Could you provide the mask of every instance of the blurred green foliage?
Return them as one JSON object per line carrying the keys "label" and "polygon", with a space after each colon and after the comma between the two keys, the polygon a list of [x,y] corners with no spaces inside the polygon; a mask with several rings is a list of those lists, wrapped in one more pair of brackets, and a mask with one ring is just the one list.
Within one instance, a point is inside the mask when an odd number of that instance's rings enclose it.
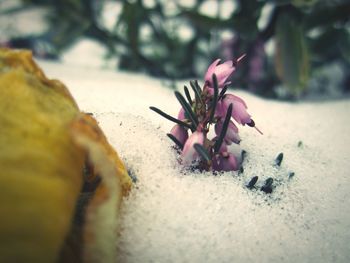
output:
{"label": "blurred green foliage", "polygon": [[[108,48],[110,56],[119,56],[119,68],[129,70],[146,72],[153,75],[173,79],[200,76],[211,61],[218,57],[226,60],[247,53],[246,58],[240,65],[232,80],[235,85],[272,98],[278,96],[276,87],[284,87],[287,97],[296,98],[305,94],[309,81],[317,70],[331,63],[338,63],[345,73],[342,90],[348,88],[350,61],[350,1],[343,0],[232,0],[234,7],[228,15],[221,15],[227,4],[225,0],[193,0],[191,5],[183,5],[184,1],[170,0],[155,0],[151,1],[139,0],[123,0],[117,1],[95,0],[22,0],[26,3],[43,5],[52,10],[49,17],[51,39],[58,50],[64,50],[82,36],[97,40]],[[106,26],[103,20],[106,4],[117,4],[121,8],[112,26]],[[218,5],[218,13],[209,15],[201,10],[208,1]],[[275,44],[268,50],[269,43]],[[267,20],[263,24],[260,20]]]}

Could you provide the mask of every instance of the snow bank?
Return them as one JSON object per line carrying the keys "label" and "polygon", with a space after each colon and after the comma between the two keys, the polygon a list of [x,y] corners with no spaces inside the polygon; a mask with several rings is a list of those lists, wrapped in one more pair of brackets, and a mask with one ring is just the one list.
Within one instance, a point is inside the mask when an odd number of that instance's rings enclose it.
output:
{"label": "snow bank", "polygon": [[[176,161],[177,155],[171,148],[171,143],[165,134],[172,127],[171,123],[149,110],[148,106],[156,106],[173,115],[177,114],[179,106],[171,90],[163,87],[161,82],[144,76],[85,68],[78,68],[41,62],[41,65],[50,77],[58,78],[67,84],[82,110],[94,113],[109,139],[138,180],[129,197],[124,202],[122,209],[121,231],[119,242],[116,246],[119,256],[115,262],[350,262],[349,244],[350,240],[350,164],[350,125],[348,119],[349,100],[317,103],[286,103],[264,100],[242,92],[236,92],[245,99],[257,125],[265,133],[262,137],[254,129],[247,127],[240,128],[242,142],[240,147],[248,152],[243,164],[244,172],[239,175],[235,172],[228,172],[215,176],[209,173],[202,174],[183,171]],[[265,179],[272,177],[276,187],[270,196],[259,190],[248,190],[245,186],[254,175],[259,176],[258,186],[262,185]],[[273,165],[275,157],[281,152],[285,154],[280,168]],[[289,172],[295,172],[294,178],[288,178]]]}

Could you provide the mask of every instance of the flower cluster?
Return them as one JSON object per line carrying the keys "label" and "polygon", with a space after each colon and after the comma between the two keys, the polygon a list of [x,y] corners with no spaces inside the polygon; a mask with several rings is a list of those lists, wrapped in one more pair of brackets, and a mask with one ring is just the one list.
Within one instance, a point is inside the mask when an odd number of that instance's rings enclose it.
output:
{"label": "flower cluster", "polygon": [[[219,58],[210,65],[205,75],[205,83],[201,88],[196,80],[190,82],[194,97],[192,98],[188,88],[184,86],[185,97],[176,90],[175,95],[182,106],[178,114],[177,119],[154,107],[150,108],[164,117],[176,123],[168,135],[174,142],[181,151],[181,162],[186,166],[195,165],[201,169],[219,171],[227,171],[238,170],[240,166],[238,159],[229,149],[228,145],[240,143],[240,138],[236,124],[252,126],[261,133],[255,126],[255,124],[248,112],[246,103],[239,97],[232,94],[226,94],[227,88],[230,83],[228,79],[235,70],[237,64],[244,56],[236,60],[228,61],[221,64]],[[212,139],[208,139],[208,133],[214,125],[215,135]]]}

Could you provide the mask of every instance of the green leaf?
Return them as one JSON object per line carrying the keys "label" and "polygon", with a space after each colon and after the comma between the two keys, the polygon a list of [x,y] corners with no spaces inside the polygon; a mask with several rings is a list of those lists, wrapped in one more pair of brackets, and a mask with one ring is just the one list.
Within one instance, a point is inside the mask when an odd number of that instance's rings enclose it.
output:
{"label": "green leaf", "polygon": [[232,112],[232,107],[233,107],[232,103],[231,103],[228,108],[223,125],[221,132],[219,136],[214,145],[214,151],[216,154],[219,150],[226,134],[227,132],[228,127]]}
{"label": "green leaf", "polygon": [[187,99],[189,104],[191,105],[192,104],[192,100],[188,89],[187,86],[184,86],[184,89],[185,95]]}
{"label": "green leaf", "polygon": [[163,117],[178,124],[187,128],[190,128],[191,130],[192,126],[191,125],[175,118],[167,114],[159,109],[155,107],[152,106],[150,107],[149,108],[157,113]]}
{"label": "green leaf", "polygon": [[167,135],[178,147],[182,150],[184,145],[179,141],[178,140],[175,136],[169,133]]}
{"label": "green leaf", "polygon": [[305,90],[309,75],[309,57],[303,30],[300,23],[299,19],[287,13],[281,13],[278,19],[276,31],[276,41],[275,68],[278,76],[287,87],[292,95],[298,96]]}
{"label": "green leaf", "polygon": [[203,145],[197,143],[193,145],[195,149],[198,153],[205,161],[209,162],[211,159],[208,152],[204,147]]}
{"label": "green leaf", "polygon": [[212,78],[213,82],[214,94],[212,102],[210,107],[211,111],[210,114],[209,123],[212,123],[215,113],[216,106],[218,101],[218,94],[219,92],[217,78],[215,74],[213,74]]}
{"label": "green leaf", "polygon": [[182,107],[189,117],[192,123],[192,129],[196,129],[198,125],[198,120],[191,107],[186,101],[184,97],[177,91],[175,91],[175,95]]}
{"label": "green leaf", "polygon": [[226,84],[220,92],[218,100],[220,100],[225,94],[228,88],[228,84],[227,86]]}
{"label": "green leaf", "polygon": [[197,103],[203,103],[202,99],[201,98],[201,90],[198,84],[198,82],[194,81],[190,81],[190,85],[195,94],[196,102]]}

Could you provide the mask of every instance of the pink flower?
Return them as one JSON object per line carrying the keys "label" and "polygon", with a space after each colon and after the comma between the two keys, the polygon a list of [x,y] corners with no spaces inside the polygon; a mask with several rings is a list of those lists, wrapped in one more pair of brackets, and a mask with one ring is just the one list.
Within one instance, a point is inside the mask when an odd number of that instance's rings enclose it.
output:
{"label": "pink flower", "polygon": [[221,101],[218,101],[216,105],[215,112],[215,117],[221,118],[225,118],[227,110],[227,109]]}
{"label": "pink flower", "polygon": [[213,169],[213,170],[218,171],[236,171],[239,169],[239,165],[237,160],[235,156],[231,153],[224,152],[215,156],[214,157],[212,161]]}
{"label": "pink flower", "polygon": [[219,64],[221,60],[217,59],[209,66],[207,71],[205,75],[205,81],[211,89],[212,87],[213,89],[213,82],[212,78],[213,74],[215,74],[217,78],[218,84],[218,88],[223,88],[227,83],[226,82],[230,75],[234,72],[236,67],[235,66],[233,61],[227,61],[221,64]]}
{"label": "pink flower", "polygon": [[196,131],[191,134],[191,135],[187,140],[185,144],[181,155],[183,163],[186,165],[190,165],[194,160],[198,158],[199,155],[193,146],[197,143],[203,145],[204,139],[204,135],[202,132]]}
{"label": "pink flower", "polygon": [[[220,153],[225,152],[229,151],[228,150],[227,145],[225,141],[223,141],[220,147],[218,152]],[[213,142],[217,141],[218,137],[217,136],[212,139]]]}
{"label": "pink flower", "polygon": [[223,104],[226,111],[231,103],[233,105],[232,112],[232,116],[238,123],[243,125],[252,123],[251,117],[248,113],[246,109],[247,109],[247,106],[245,102],[240,98],[232,94],[227,94],[223,99]]}
{"label": "pink flower", "polygon": [[185,114],[185,112],[183,108],[181,107],[180,111],[179,111],[177,119],[179,120],[183,120],[186,119]]}
{"label": "pink flower", "polygon": [[[233,142],[238,144],[240,142],[240,138],[238,134],[238,129],[235,124],[231,121],[230,120],[228,127],[224,140],[229,145]],[[215,127],[215,131],[216,135],[220,136],[223,126],[223,122],[224,121],[220,120],[216,123]]]}
{"label": "pink flower", "polygon": [[183,146],[184,144],[188,138],[188,134],[187,130],[183,127],[177,124],[171,129],[170,134],[172,134]]}

